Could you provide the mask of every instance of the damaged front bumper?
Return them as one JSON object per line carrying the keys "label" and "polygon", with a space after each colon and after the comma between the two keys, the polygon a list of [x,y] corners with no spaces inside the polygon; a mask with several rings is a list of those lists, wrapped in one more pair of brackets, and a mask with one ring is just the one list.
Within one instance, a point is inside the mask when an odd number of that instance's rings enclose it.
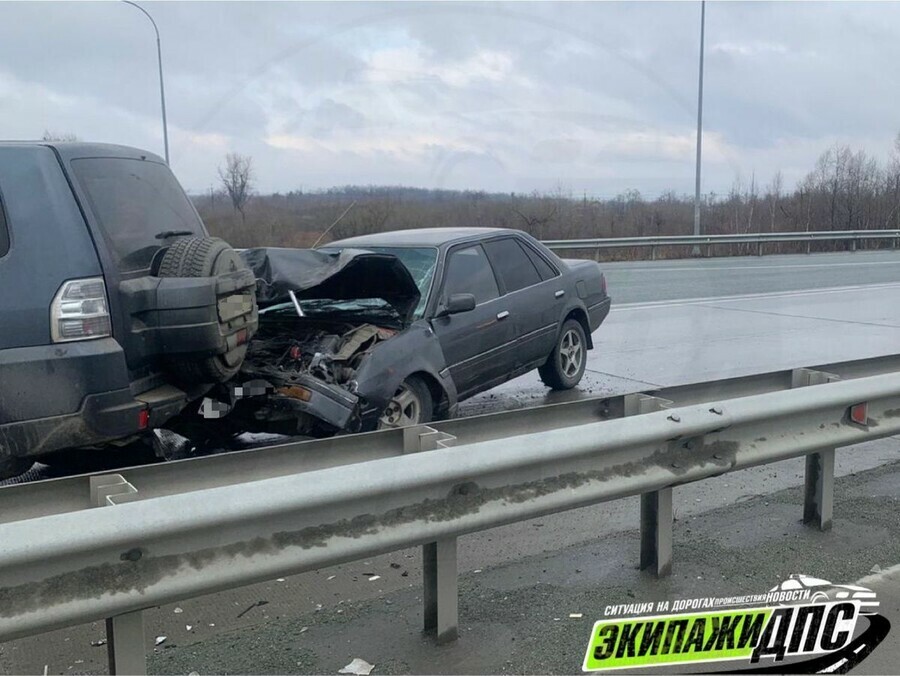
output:
{"label": "damaged front bumper", "polygon": [[245,407],[251,409],[254,420],[260,423],[300,418],[308,416],[340,431],[357,431],[359,424],[360,397],[339,386],[328,384],[308,374],[296,374],[277,386],[266,380],[252,380],[239,385],[229,385],[228,403],[205,398],[200,412],[204,418],[211,419],[221,418]]}

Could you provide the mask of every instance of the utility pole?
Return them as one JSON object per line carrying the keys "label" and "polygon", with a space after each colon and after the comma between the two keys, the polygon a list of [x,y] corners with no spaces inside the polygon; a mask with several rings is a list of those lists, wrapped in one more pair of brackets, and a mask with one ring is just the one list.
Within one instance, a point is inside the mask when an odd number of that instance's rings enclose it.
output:
{"label": "utility pole", "polygon": [[[705,12],[705,0],[701,0],[700,46],[699,59],[699,74],[697,120],[695,187],[694,214],[694,235],[698,237],[701,233],[700,228],[700,202],[701,180],[701,158],[702,134],[703,88],[704,54]],[[694,256],[700,255],[700,247],[695,245],[692,252]]]}
{"label": "utility pole", "polygon": [[166,164],[169,165],[169,149],[167,129],[166,110],[163,75],[160,36],[157,26],[151,15],[145,9],[135,2],[131,0],[121,0],[125,3],[135,7],[143,13],[150,21],[153,27],[155,33],[157,50],[160,93],[164,147],[164,152]]}

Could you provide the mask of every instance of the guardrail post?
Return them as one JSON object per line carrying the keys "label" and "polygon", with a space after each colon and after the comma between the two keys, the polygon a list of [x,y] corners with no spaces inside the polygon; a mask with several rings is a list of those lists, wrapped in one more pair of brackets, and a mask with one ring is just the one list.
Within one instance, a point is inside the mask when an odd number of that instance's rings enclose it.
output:
{"label": "guardrail post", "polygon": [[[671,573],[673,554],[673,492],[671,488],[664,488],[660,490],[642,494],[640,506],[640,527],[641,533],[640,570],[652,569],[657,577],[665,577]],[[673,402],[669,400],[642,394],[625,395],[624,413],[626,416],[643,414],[662,410]]]}
{"label": "guardrail post", "polygon": [[144,643],[144,632],[143,611],[137,611],[106,619],[107,647],[108,652],[109,674],[143,675],[147,673]]}
{"label": "guardrail post", "polygon": [[757,256],[760,257],[762,256],[762,242],[761,240],[757,242]]}
{"label": "guardrail post", "polygon": [[[806,455],[805,468],[803,522],[824,531],[830,530],[832,526],[833,512],[834,472],[835,448],[830,448]],[[792,373],[792,387],[799,387],[823,384],[840,380],[839,376],[809,369],[795,369]]]}
{"label": "guardrail post", "polygon": [[[457,538],[451,537],[422,545],[423,575],[423,590],[424,630],[429,633],[434,632],[438,643],[446,643],[458,639],[458,583]],[[404,428],[404,453],[412,453],[450,447],[455,443],[456,437],[424,425]]]}
{"label": "guardrail post", "polygon": [[641,570],[654,569],[656,577],[665,577],[671,573],[672,565],[673,535],[673,523],[672,488],[667,488],[641,495],[641,537],[640,566]]}
{"label": "guardrail post", "polygon": [[426,632],[434,632],[438,643],[446,643],[458,639],[458,578],[457,555],[457,538],[454,537],[423,545],[424,627]]}
{"label": "guardrail post", "polygon": [[[135,611],[106,619],[107,649],[109,669],[109,674],[143,675],[147,673],[144,640],[143,611]],[[138,497],[137,489],[120,474],[111,474],[90,477],[91,502],[98,507],[112,506],[133,500]]]}
{"label": "guardrail post", "polygon": [[803,522],[816,527],[821,531],[828,531],[832,528],[833,508],[834,474],[835,448],[806,455],[804,507]]}

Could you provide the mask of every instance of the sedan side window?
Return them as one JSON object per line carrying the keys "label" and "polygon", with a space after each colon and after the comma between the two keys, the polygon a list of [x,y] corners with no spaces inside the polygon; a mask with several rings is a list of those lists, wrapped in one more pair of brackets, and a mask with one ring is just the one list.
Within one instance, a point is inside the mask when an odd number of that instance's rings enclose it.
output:
{"label": "sedan side window", "polygon": [[485,247],[492,263],[503,283],[507,293],[540,283],[542,279],[531,260],[519,244],[512,237],[486,242]]}
{"label": "sedan side window", "polygon": [[476,305],[499,297],[499,291],[493,271],[481,246],[477,245],[453,251],[448,258],[443,295],[444,300],[453,294],[464,293],[475,295]]}
{"label": "sedan side window", "polygon": [[531,247],[520,242],[519,242],[537,269],[543,281],[559,276],[559,274],[550,264]]}

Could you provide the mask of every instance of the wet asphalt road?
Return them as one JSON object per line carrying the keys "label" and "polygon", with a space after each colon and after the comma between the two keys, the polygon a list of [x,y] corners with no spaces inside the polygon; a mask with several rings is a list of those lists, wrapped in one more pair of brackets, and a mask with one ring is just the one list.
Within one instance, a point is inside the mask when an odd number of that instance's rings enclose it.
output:
{"label": "wet asphalt road", "polygon": [[[845,583],[860,578],[876,563],[883,568],[900,562],[900,440],[889,439],[840,451],[834,533],[820,534],[798,526],[802,467],[798,460],[752,469],[676,490],[676,571],[671,580],[658,582],[634,570],[637,553],[637,500],[622,500],[463,537],[460,550],[462,638],[457,645],[438,648],[419,635],[420,564],[418,551],[410,550],[147,611],[147,632],[151,669],[157,673],[334,673],[356,656],[378,664],[374,673],[424,672],[439,673],[573,673],[579,670],[589,626],[599,606],[668,594],[677,597],[767,589],[794,571]],[[856,254],[607,265],[611,292],[619,303],[598,333],[583,388],[567,395],[550,395],[529,375],[467,402],[463,414],[542,404],[572,396],[591,396],[896,352],[900,341],[900,254]],[[105,669],[104,649],[89,644],[103,635],[103,626],[95,623],[0,646],[0,672],[95,673]],[[882,649],[882,672],[897,673],[900,656]],[[735,295],[742,284],[748,292],[782,294],[726,300],[707,297]],[[653,288],[664,303],[623,307],[623,299],[642,304]],[[798,266],[787,278],[769,269],[774,263]],[[807,290],[870,283],[868,289]],[[163,634],[167,641],[154,650],[153,639]],[[583,620],[569,620],[569,612],[584,612]]]}

